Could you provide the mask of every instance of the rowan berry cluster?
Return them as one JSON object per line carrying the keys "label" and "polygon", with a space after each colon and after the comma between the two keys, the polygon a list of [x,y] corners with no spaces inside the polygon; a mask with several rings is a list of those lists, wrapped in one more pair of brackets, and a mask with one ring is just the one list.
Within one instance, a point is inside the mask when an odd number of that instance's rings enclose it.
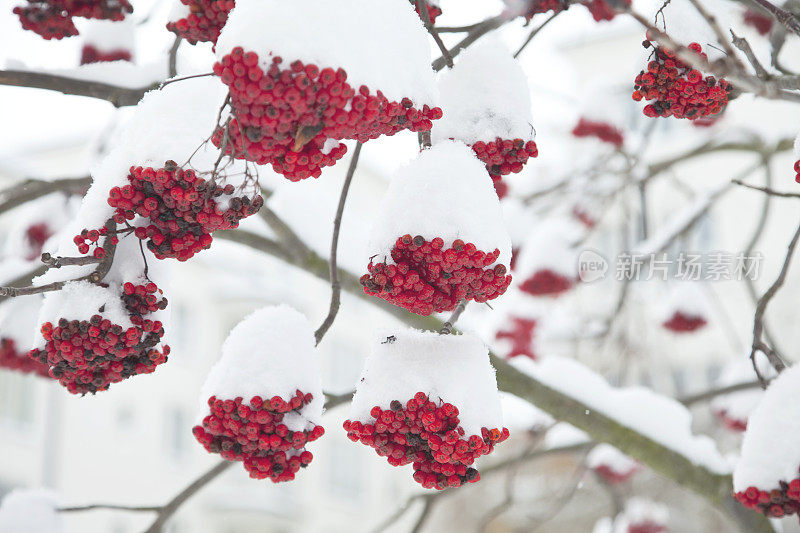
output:
{"label": "rowan berry cluster", "polygon": [[744,20],[745,24],[751,26],[761,35],[767,35],[771,31],[774,21],[772,17],[755,9],[747,8],[744,14]]}
{"label": "rowan berry cluster", "polygon": [[681,311],[676,311],[668,320],[663,323],[664,327],[676,333],[686,333],[693,332],[705,326],[707,322],[705,318],[701,316],[687,314]]}
{"label": "rowan berry cluster", "polygon": [[616,3],[621,6],[629,7],[631,4],[631,0],[592,0],[589,2],[584,4],[590,12],[593,18],[596,22],[609,21],[613,19],[617,14],[617,10],[612,7],[612,3]]}
{"label": "rowan berry cluster", "polygon": [[[137,238],[147,241],[147,247],[159,259],[174,258],[184,262],[201,250],[209,248],[212,242],[212,234],[215,230],[236,228],[240,220],[257,212],[263,204],[263,198],[258,194],[252,198],[237,194],[237,189],[231,184],[221,185],[212,180],[207,181],[199,176],[192,170],[179,168],[174,161],[167,160],[162,168],[131,166],[128,178],[129,184],[122,187],[113,187],[109,193],[108,204],[116,209],[114,220],[118,225],[133,220],[137,215],[149,220],[149,225],[136,227],[134,233]],[[98,231],[90,231],[75,238],[81,253],[88,253],[88,245],[96,241],[100,234]]]}
{"label": "rowan berry cluster", "polygon": [[167,23],[167,29],[192,44],[199,42],[210,42],[215,44],[222,29],[226,24],[229,13],[235,6],[235,0],[180,0],[184,5],[188,6],[190,13],[186,17]]}
{"label": "rowan berry cluster", "polygon": [[506,355],[507,358],[512,358],[518,356],[525,356],[533,359],[537,358],[533,348],[533,338],[535,329],[537,324],[536,320],[517,317],[511,317],[511,328],[497,331],[494,339],[501,340],[505,339],[511,342],[511,348]]}
{"label": "rowan berry cluster", "polygon": [[115,236],[107,237],[108,229],[104,226],[99,229],[93,230],[83,229],[80,234],[74,237],[73,240],[77,247],[80,254],[87,254],[94,247],[92,254],[98,259],[102,259],[106,256],[106,251],[104,247],[100,245],[100,237],[104,237],[103,245],[114,245],[118,244],[118,238]]}
{"label": "rowan berry cluster", "polygon": [[591,468],[594,472],[605,480],[608,484],[620,484],[626,482],[635,474],[639,471],[639,466],[634,465],[628,469],[620,471],[620,470],[606,464],[601,464]]}
{"label": "rowan berry cluster", "polygon": [[450,403],[434,402],[424,392],[419,392],[404,404],[399,400],[393,400],[387,410],[376,406],[370,410],[372,420],[368,422],[346,420],[343,425],[351,440],[372,447],[393,466],[413,465],[413,479],[425,488],[435,488],[439,490],[476,482],[480,479],[479,472],[472,466],[476,458],[491,453],[495,445],[507,439],[509,435],[508,428],[482,428],[481,435],[467,435],[460,425],[458,408]]}
{"label": "rowan berry cluster", "polygon": [[451,311],[463,299],[485,302],[501,295],[506,291],[511,281],[504,265],[499,264],[492,267],[500,253],[498,249],[488,253],[477,249],[475,245],[458,239],[454,241],[450,248],[444,249],[444,241],[438,237],[428,241],[421,236],[404,235],[397,240],[391,252],[393,264],[369,262],[368,274],[363,275],[360,280],[366,294],[377,296],[417,314],[427,316],[434,312]]}
{"label": "rowan berry cluster", "polygon": [[116,383],[134,375],[153,372],[158,365],[166,362],[170,349],[164,344],[162,351],[156,347],[165,333],[161,321],[148,319],[151,313],[166,307],[167,300],[159,296],[160,291],[154,283],[143,285],[124,283],[122,299],[129,316],[132,326],[125,328],[104,317],[102,307],[88,320],[77,320],[59,319],[56,324],[45,322],[40,329],[45,342],[45,348],[31,350],[29,356],[40,363],[49,366],[51,376],[55,378],[73,394],[94,393],[108,389],[111,383]]}
{"label": "rowan berry cluster", "polygon": [[778,487],[771,490],[762,490],[754,486],[749,487],[744,491],[734,493],[734,497],[747,508],[760,512],[769,517],[779,518],[800,513],[800,479],[796,478],[788,482],[781,480]]}
{"label": "rowan berry cluster", "polygon": [[544,13],[551,11],[555,14],[568,9],[569,3],[565,0],[530,0],[528,8],[525,14],[526,21],[530,21],[536,14]]}
{"label": "rowan berry cluster", "polygon": [[579,206],[575,206],[572,210],[572,215],[587,228],[590,229],[595,227],[598,221],[594,216],[585,209]]}
{"label": "rowan berry cluster", "polygon": [[[636,76],[633,99],[637,101],[645,100],[654,102],[645,106],[644,114],[649,117],[667,117],[684,118],[692,120],[719,113],[728,104],[728,85],[725,79],[718,80],[712,76],[704,77],[702,73],[686,64],[669,51],[656,45],[646,71],[642,71]],[[688,48],[702,57],[706,58],[699,44],[693,42]],[[644,41],[645,48],[651,46],[650,41]]]}
{"label": "rowan berry cluster", "polygon": [[743,419],[738,417],[733,416],[725,409],[718,409],[713,412],[714,415],[725,428],[734,432],[744,432],[747,428],[747,418]]}
{"label": "rowan berry cluster", "polygon": [[794,165],[794,170],[796,174],[795,179],[796,182],[800,183],[800,160],[798,160]]}
{"label": "rowan berry cluster", "polygon": [[590,120],[582,117],[572,131],[572,135],[576,137],[587,137],[591,136],[599,139],[604,142],[611,144],[619,148],[623,145],[624,139],[622,131],[612,125],[605,122]]}
{"label": "rowan berry cluster", "polygon": [[534,296],[557,296],[571,289],[575,282],[575,280],[549,269],[542,269],[537,271],[520,285],[520,290]]}
{"label": "rowan berry cluster", "polygon": [[132,55],[129,50],[121,49],[109,51],[102,51],[89,44],[85,44],[82,49],[80,63],[82,65],[101,62],[122,61],[131,61]]}
{"label": "rowan berry cluster", "polygon": [[15,7],[13,11],[19,18],[23,28],[34,32],[48,40],[57,39],[77,35],[78,31],[73,22],[73,17],[118,21],[123,20],[127,13],[131,13],[133,9],[128,0],[27,0],[25,5]]}
{"label": "rowan berry cluster", "polygon": [[3,337],[0,341],[0,367],[25,373],[32,373],[44,377],[49,377],[49,368],[45,365],[28,357],[28,351],[19,352],[14,339]]}
{"label": "rowan berry cluster", "polygon": [[53,234],[53,232],[46,222],[41,222],[29,226],[25,231],[25,239],[28,245],[25,257],[28,260],[33,260],[39,258],[41,255],[44,244]]}
{"label": "rowan berry cluster", "polygon": [[324,434],[322,426],[315,425],[309,430],[291,431],[283,420],[287,416],[301,416],[302,409],[314,399],[311,394],[297,390],[294,397],[285,400],[278,395],[266,400],[256,395],[247,402],[240,397],[223,400],[213,396],[207,401],[211,413],[203,418],[202,424],[193,427],[193,434],[208,452],[220,454],[227,461],[242,461],[245,469],[253,479],[270,479],[274,482],[291,481],[300,468],[306,467],[313,459],[312,452],[305,450],[306,443],[316,440]]}
{"label": "rowan berry cluster", "polygon": [[320,176],[322,167],[331,166],[345,154],[347,148],[339,140],[350,139],[365,142],[383,135],[391,135],[406,129],[416,132],[431,130],[432,121],[442,117],[442,110],[424,105],[420,110],[406,97],[400,102],[391,102],[379,91],[373,95],[368,87],[362,85],[357,91],[347,83],[347,74],[343,69],[323,68],[297,60],[284,68],[282,57],[273,57],[266,71],[262,70],[257,54],[237,47],[214,65],[214,71],[230,89],[230,99],[234,118],[216,130],[211,140],[226,153],[260,164],[272,164],[274,170],[292,181]]}
{"label": "rowan berry cluster", "polygon": [[487,169],[493,180],[497,181],[503,176],[513,173],[519,173],[529,158],[534,158],[538,156],[538,151],[535,141],[511,140],[498,138],[494,141],[488,142],[479,141],[472,145],[473,150],[479,159],[485,163]]}
{"label": "rowan berry cluster", "polygon": [[[437,17],[442,14],[441,8],[437,6],[432,4],[433,3],[429,0],[426,5],[430,21],[433,25]],[[422,19],[422,14],[416,6],[416,0],[408,0],[415,5],[415,9]]]}

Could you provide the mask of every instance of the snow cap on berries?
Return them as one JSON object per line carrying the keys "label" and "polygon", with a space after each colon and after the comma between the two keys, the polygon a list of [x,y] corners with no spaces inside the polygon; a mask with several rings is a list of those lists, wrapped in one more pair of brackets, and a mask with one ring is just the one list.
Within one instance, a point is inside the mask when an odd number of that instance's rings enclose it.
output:
{"label": "snow cap on berries", "polygon": [[[743,431],[751,414],[761,402],[764,392],[760,387],[749,389],[716,396],[712,401],[710,405],[712,411],[729,429]],[[720,388],[753,381],[755,377],[754,370],[748,354],[743,354],[725,366],[716,384]],[[777,375],[774,369],[762,353],[758,352],[756,356],[756,362],[760,372],[766,379],[772,379]]]}
{"label": "snow cap on berries", "polygon": [[432,133],[433,140],[456,139],[471,145],[478,141],[489,142],[501,139],[521,139],[525,141],[534,140],[535,133],[532,123],[530,91],[527,78],[519,63],[499,40],[487,37],[461,54],[454,68],[443,72],[438,79],[443,117],[435,123]]}
{"label": "snow cap on berries", "polygon": [[460,423],[467,435],[481,435],[481,428],[503,428],[503,418],[494,370],[490,364],[488,350],[481,340],[471,334],[451,335],[441,335],[436,332],[423,331],[412,329],[378,331],[367,359],[351,405],[349,420],[366,422],[372,419],[370,412],[373,407],[378,406],[382,409],[390,409],[391,402],[396,400],[404,403],[420,391],[427,394],[431,400],[447,402],[458,408]]}
{"label": "snow cap on berries", "polygon": [[[380,91],[390,100],[399,102],[404,98],[410,98],[416,107],[436,104],[436,92],[427,35],[416,13],[403,0],[297,0],[289,2],[282,0],[238,0],[215,46],[219,61],[236,47],[258,54],[260,66],[266,71],[275,56],[281,57],[287,65],[297,60],[323,68],[342,68],[347,74],[348,83],[356,89],[363,85],[374,91]],[[398,43],[402,43],[402,53],[398,53]]]}
{"label": "snow cap on berries", "polygon": [[531,228],[527,239],[521,246],[515,267],[517,278],[523,282],[538,273],[548,271],[574,282],[578,280],[578,251],[573,247],[585,233],[585,229],[573,217],[557,216],[540,221],[536,226]]}
{"label": "snow cap on berries", "polygon": [[63,533],[65,529],[57,508],[57,504],[54,495],[49,491],[38,489],[17,489],[6,495],[0,504],[0,533]]}
{"label": "snow cap on berries", "polygon": [[90,46],[99,52],[108,53],[122,51],[126,51],[133,55],[135,48],[135,24],[131,18],[127,18],[122,21],[92,20],[87,24],[87,28],[82,33],[83,37],[84,46]]}
{"label": "snow cap on berries", "polygon": [[[672,329],[670,321],[675,320],[676,316],[682,318],[690,328],[687,332],[703,326],[709,319],[711,312],[710,305],[701,285],[697,282],[687,281],[677,281],[669,285],[666,296],[659,312],[660,318],[665,327]],[[696,326],[691,321],[703,321]]]}
{"label": "snow cap on berries", "polygon": [[314,395],[312,402],[303,408],[302,415],[293,418],[291,413],[283,420],[292,431],[304,430],[309,422],[320,423],[324,402],[321,373],[315,346],[314,330],[303,314],[286,305],[264,307],[252,313],[234,327],[223,344],[221,358],[210,371],[203,386],[200,397],[202,417],[208,412],[208,398],[229,399],[240,397],[247,401],[255,396],[266,398],[278,396],[286,400],[295,396],[297,390]]}
{"label": "snow cap on berries", "polygon": [[500,204],[484,165],[467,146],[460,142],[444,141],[424,151],[413,161],[396,172],[381,203],[368,246],[368,256],[384,256],[391,261],[391,249],[402,235],[421,236],[429,241],[437,237],[444,241],[443,249],[449,248],[455,239],[474,244],[477,249],[489,253],[499,248],[500,253],[496,262],[509,268],[511,256],[511,241],[505,228]]}
{"label": "snow cap on berries", "polygon": [[592,449],[587,458],[587,466],[594,470],[606,470],[612,475],[622,478],[628,476],[640,468],[639,463],[621,452],[609,444],[601,443]]}
{"label": "snow cap on berries", "polygon": [[661,527],[661,531],[665,531],[669,520],[669,509],[664,505],[644,498],[636,497],[627,501],[623,512],[615,519],[615,532],[626,533],[636,526],[643,526],[648,523],[653,527]]}
{"label": "snow cap on berries", "polygon": [[747,430],[742,443],[741,456],[736,464],[733,476],[734,490],[738,492],[743,491],[752,486],[768,492],[772,489],[779,488],[781,481],[788,483],[798,478],[798,468],[800,468],[800,366],[795,365],[786,369],[771,382],[758,406],[749,417]]}
{"label": "snow cap on berries", "polygon": [[[166,160],[174,160],[181,166],[191,158],[191,167],[201,172],[213,170],[219,152],[209,143],[203,144],[214,129],[219,111],[225,99],[226,88],[216,76],[206,76],[168,84],[161,89],[148,92],[135,108],[133,115],[113,141],[111,152],[92,170],[93,184],[84,199],[78,218],[77,228],[99,228],[113,215],[114,209],[107,203],[111,187],[128,185],[128,176],[131,166],[138,165],[162,168]],[[232,161],[226,169],[228,178],[225,182],[238,186],[244,178],[244,163]]]}

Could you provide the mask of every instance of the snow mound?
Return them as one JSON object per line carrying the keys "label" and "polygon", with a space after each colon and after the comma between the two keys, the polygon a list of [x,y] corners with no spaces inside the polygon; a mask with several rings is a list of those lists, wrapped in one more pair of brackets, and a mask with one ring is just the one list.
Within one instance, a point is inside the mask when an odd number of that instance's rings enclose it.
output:
{"label": "snow mound", "polygon": [[0,533],[63,533],[65,530],[57,509],[55,497],[51,492],[38,489],[18,489],[13,491],[5,497],[0,505]]}
{"label": "snow mound", "polygon": [[509,267],[511,256],[511,242],[505,227],[500,204],[484,165],[467,146],[460,142],[444,141],[421,153],[415,160],[398,170],[392,180],[379,208],[368,246],[368,256],[384,256],[391,261],[391,251],[399,237],[408,234],[412,236],[420,235],[429,241],[439,236],[444,242],[444,249],[449,248],[457,238],[487,253],[499,249],[500,253],[497,263]]}
{"label": "snow mound", "polygon": [[[715,442],[708,436],[692,434],[692,417],[687,408],[675,400],[658,394],[649,389],[640,387],[616,388],[608,384],[603,377],[575,360],[554,356],[549,356],[537,362],[524,358],[517,358],[511,361],[516,368],[532,376],[545,385],[574,399],[671,450],[683,456],[693,463],[719,474],[728,474],[732,468],[717,448]],[[563,378],[570,375],[570,379]]]}
{"label": "snow mound", "polygon": [[530,91],[527,78],[520,64],[500,41],[494,38],[487,38],[466,50],[459,58],[454,68],[441,73],[439,81],[440,104],[444,117],[435,123],[432,133],[434,142],[445,139],[455,139],[473,145],[476,141],[491,142],[498,138],[511,139],[534,140],[534,129],[532,123]]}
{"label": "snow mound", "polygon": [[795,365],[785,370],[770,384],[758,406],[749,417],[747,429],[743,440],[740,459],[736,463],[733,475],[734,490],[738,492],[743,491],[752,486],[768,491],[779,486],[779,481],[789,482],[797,478],[800,465],[800,366]]}
{"label": "snow mound", "polygon": [[367,422],[373,420],[369,410],[376,406],[389,410],[391,401],[396,400],[404,403],[418,392],[426,393],[432,401],[449,402],[459,409],[460,425],[464,428],[466,435],[481,435],[481,428],[503,428],[502,409],[495,376],[495,371],[489,362],[488,350],[481,340],[472,335],[441,335],[437,333],[410,329],[397,330],[385,330],[377,332],[370,354],[365,363],[351,406],[349,420]]}
{"label": "snow mound", "polygon": [[350,85],[357,90],[362,84],[374,91],[380,90],[389,100],[398,101],[405,97],[410,98],[418,109],[424,104],[435,105],[437,100],[431,60],[431,51],[426,32],[419,18],[405,0],[298,0],[288,2],[282,0],[238,0],[221,33],[216,46],[217,57],[221,59],[238,46],[257,53],[262,68],[271,64],[270,54],[281,57],[286,65],[297,60],[314,64],[321,68],[341,68],[346,71]]}
{"label": "snow mound", "polygon": [[234,327],[223,344],[221,358],[211,369],[201,390],[200,399],[200,419],[208,413],[208,398],[214,396],[220,399],[234,399],[238,397],[248,400],[255,395],[267,399],[277,395],[286,400],[294,396],[297,390],[313,394],[313,400],[301,410],[301,416],[286,416],[285,422],[291,431],[308,430],[308,421],[318,425],[322,415],[324,400],[320,365],[315,347],[314,330],[303,314],[286,305],[264,307],[252,313]]}
{"label": "snow mound", "polygon": [[135,46],[135,24],[132,18],[128,17],[120,21],[96,20],[91,20],[81,34],[84,38],[84,43],[92,46],[98,50],[104,52],[111,52],[121,50],[126,50],[133,53]]}

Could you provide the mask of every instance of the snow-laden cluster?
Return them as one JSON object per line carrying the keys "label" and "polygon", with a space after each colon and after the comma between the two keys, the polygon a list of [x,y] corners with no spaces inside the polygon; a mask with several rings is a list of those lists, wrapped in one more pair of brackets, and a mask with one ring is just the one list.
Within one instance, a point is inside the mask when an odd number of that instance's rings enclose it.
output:
{"label": "snow-laden cluster", "polygon": [[504,44],[494,38],[485,38],[459,55],[455,67],[442,72],[439,79],[440,105],[444,113],[443,118],[436,122],[432,134],[434,142],[447,139],[459,140],[471,145],[478,141],[490,142],[497,138],[534,140],[534,133],[530,93],[527,77],[518,62]]}
{"label": "snow-laden cluster", "polygon": [[423,392],[432,398],[451,403],[459,409],[460,424],[468,435],[481,434],[481,428],[503,428],[503,420],[494,369],[490,365],[487,347],[478,338],[469,334],[457,335],[447,335],[411,329],[382,330],[375,335],[370,354],[367,359],[351,405],[349,420],[366,422],[371,419],[370,411],[375,406],[390,410],[392,401],[398,400],[404,403],[418,392]]}
{"label": "snow-laden cluster", "polygon": [[57,508],[57,503],[54,495],[49,491],[37,489],[17,489],[5,496],[0,504],[0,533],[63,533],[65,529]]}
{"label": "snow-laden cluster", "polygon": [[[350,85],[356,88],[364,85],[373,90],[380,90],[389,100],[398,101],[409,97],[417,108],[424,104],[435,105],[437,100],[433,74],[430,64],[431,52],[426,33],[414,11],[404,1],[390,0],[342,0],[333,3],[327,0],[303,0],[288,2],[281,0],[237,0],[236,5],[218,39],[216,49],[219,60],[238,47],[258,53],[261,68],[268,69],[274,56],[280,56],[288,64],[296,60],[316,65],[321,69],[327,67],[345,69]],[[402,47],[402,53],[397,53],[398,46]]]}
{"label": "snow-laden cluster", "polygon": [[120,22],[100,21],[93,21],[85,32],[82,47],[80,65],[117,61],[132,61],[134,57],[135,45],[135,23],[128,19]]}
{"label": "snow-laden cluster", "polygon": [[[800,487],[795,488],[793,481],[800,477],[800,367],[796,365],[787,369],[771,382],[759,404],[749,417],[742,445],[741,456],[736,464],[733,476],[734,490],[738,493],[742,493],[753,487],[768,494],[774,489],[781,490],[781,483],[792,483],[795,501],[800,497]],[[765,502],[754,500],[768,510],[771,503],[769,496]]]}
{"label": "snow-laden cluster", "polygon": [[[672,398],[668,398],[643,387],[616,388],[608,384],[604,378],[577,361],[555,356],[549,356],[537,362],[524,358],[515,358],[512,363],[518,369],[530,375],[545,385],[565,394],[640,434],[685,457],[692,462],[715,473],[726,474],[731,471],[731,466],[710,437],[692,434],[692,417],[687,408]],[[570,375],[570,379],[563,378]]]}
{"label": "snow-laden cluster", "polygon": [[592,469],[595,473],[603,478],[606,482],[614,484],[623,482],[627,480],[641,468],[639,463],[610,445],[603,443],[594,447],[587,457],[587,466]]}
{"label": "snow-laden cluster", "polygon": [[40,363],[30,358],[29,353],[33,345],[35,328],[43,299],[39,294],[8,299],[0,303],[0,368],[35,374],[47,378],[49,370],[48,366]]}
{"label": "snow-laden cluster", "polygon": [[569,217],[552,217],[541,221],[533,228],[522,246],[515,264],[515,273],[521,281],[520,290],[535,296],[556,296],[570,289],[578,280],[578,252],[574,246],[585,233],[585,229],[575,220]]}
{"label": "snow-laden cluster", "polygon": [[[710,405],[712,411],[715,416],[726,428],[732,431],[743,432],[747,427],[749,417],[761,401],[764,393],[759,387],[749,389],[716,396],[712,401]],[[724,387],[751,382],[756,378],[753,367],[748,354],[743,355],[727,365],[722,372],[716,386]],[[761,374],[767,379],[773,379],[776,374],[764,355],[759,352],[756,356],[757,365]]]}
{"label": "snow-laden cluster", "polygon": [[367,257],[377,256],[376,262],[391,261],[391,252],[399,236],[407,234],[420,235],[428,241],[438,237],[444,241],[444,248],[449,248],[456,239],[474,244],[477,249],[488,252],[498,249],[500,253],[496,263],[509,267],[511,258],[511,242],[505,227],[499,202],[483,167],[472,152],[462,142],[444,141],[424,151],[413,161],[396,172],[380,205],[377,217],[374,221],[367,251]]}
{"label": "snow-laden cluster", "polygon": [[285,399],[294,395],[297,389],[312,394],[315,398],[302,410],[302,416],[286,417],[291,430],[303,430],[308,423],[320,423],[324,402],[319,357],[315,349],[314,331],[306,317],[286,304],[260,309],[249,315],[232,329],[223,345],[221,358],[209,372],[200,394],[201,412],[207,411],[206,401],[213,396],[224,399],[280,396]]}
{"label": "snow-laden cluster", "polygon": [[703,291],[703,287],[700,282],[688,281],[679,281],[670,284],[667,289],[667,293],[660,310],[661,320],[663,327],[675,333],[688,333],[696,331],[702,328],[708,323],[711,311],[707,296]]}
{"label": "snow-laden cluster", "polygon": [[8,230],[7,235],[3,248],[4,258],[18,257],[38,265],[42,252],[50,251],[58,242],[57,234],[61,232],[75,216],[80,202],[78,198],[60,193],[53,193],[27,203],[15,209],[12,223]]}

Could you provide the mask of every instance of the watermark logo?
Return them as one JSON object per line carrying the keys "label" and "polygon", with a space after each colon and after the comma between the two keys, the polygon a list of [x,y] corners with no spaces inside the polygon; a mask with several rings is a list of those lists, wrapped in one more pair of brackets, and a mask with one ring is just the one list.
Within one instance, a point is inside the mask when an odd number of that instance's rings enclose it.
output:
{"label": "watermark logo", "polygon": [[582,282],[589,283],[602,279],[604,279],[609,269],[609,263],[604,257],[594,250],[585,250],[580,253],[578,260],[578,267],[579,277]]}

